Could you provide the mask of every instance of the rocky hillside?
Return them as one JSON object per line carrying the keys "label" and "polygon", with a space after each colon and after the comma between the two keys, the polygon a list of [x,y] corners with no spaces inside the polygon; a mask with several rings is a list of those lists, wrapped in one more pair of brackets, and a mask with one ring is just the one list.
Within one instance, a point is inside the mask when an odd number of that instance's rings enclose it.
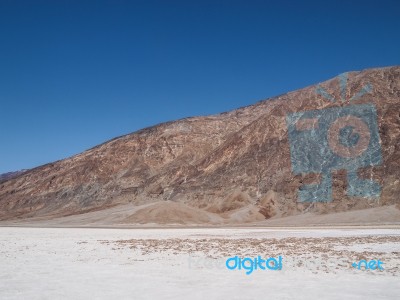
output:
{"label": "rocky hillside", "polygon": [[16,177],[20,175],[24,172],[28,170],[21,170],[19,171],[8,172],[6,173],[0,174],[0,183],[1,183]]}
{"label": "rocky hillside", "polygon": [[[165,202],[172,217],[175,209],[184,217],[187,212],[198,211],[200,221],[203,213],[215,214],[223,219],[245,214],[245,221],[282,217],[312,212],[321,214],[400,204],[400,67],[389,67],[349,73],[328,81],[229,112],[211,116],[189,118],[161,124],[119,137],[72,157],[32,169],[0,183],[0,220],[35,217],[52,218],[100,210],[129,203],[139,206],[155,203],[159,210]],[[142,215],[128,217],[131,223],[140,218],[142,223],[147,221]]]}

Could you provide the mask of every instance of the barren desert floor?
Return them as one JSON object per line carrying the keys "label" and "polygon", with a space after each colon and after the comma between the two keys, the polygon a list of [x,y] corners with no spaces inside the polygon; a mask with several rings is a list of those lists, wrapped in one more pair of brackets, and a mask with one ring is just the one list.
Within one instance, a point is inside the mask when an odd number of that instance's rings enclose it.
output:
{"label": "barren desert floor", "polygon": [[[208,299],[398,299],[400,292],[400,230],[387,228],[376,229],[366,228],[318,228],[288,229],[242,228],[126,229],[56,228],[0,227],[0,299]],[[225,265],[226,259],[234,256],[255,258],[282,257],[282,270],[255,269],[247,276],[245,270],[229,270]],[[359,268],[351,266],[361,260],[381,262],[383,270]]]}

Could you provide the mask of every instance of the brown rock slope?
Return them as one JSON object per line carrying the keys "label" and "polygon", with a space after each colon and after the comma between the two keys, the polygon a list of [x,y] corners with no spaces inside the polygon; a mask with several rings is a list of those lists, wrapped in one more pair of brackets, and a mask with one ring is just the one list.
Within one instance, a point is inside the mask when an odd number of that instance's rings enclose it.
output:
{"label": "brown rock slope", "polygon": [[[162,124],[117,138],[72,157],[33,169],[0,184],[0,220],[38,216],[57,217],[93,211],[128,203],[140,205],[167,200],[181,202],[184,206],[166,202],[166,206],[157,203],[156,210],[146,211],[147,215],[159,216],[166,210],[171,217],[175,208],[178,215],[187,215],[194,207],[201,215],[195,221],[200,222],[209,220],[202,213],[213,213],[223,217],[237,215],[246,210],[253,212],[255,207],[259,213],[254,215],[254,220],[259,220],[261,215],[267,218],[276,218],[312,212],[317,213],[328,213],[400,204],[400,67],[390,67],[349,73],[344,101],[331,102],[316,92],[317,86],[312,86],[226,113],[207,117],[195,117]],[[360,178],[376,180],[381,189],[378,197],[348,196],[346,192],[348,183],[345,170],[332,171],[332,201],[327,202],[303,203],[299,202],[298,190],[303,184],[317,182],[321,179],[318,174],[293,175],[286,117],[289,113],[343,107],[351,105],[373,104],[376,108],[382,160],[377,166],[360,168],[358,174]],[[319,85],[336,98],[344,98],[339,89],[341,79],[335,78]],[[347,100],[356,95],[367,83],[371,87],[370,91],[352,103]],[[147,221],[139,216],[140,210],[131,219],[142,223]],[[247,215],[246,221],[251,221]]]}

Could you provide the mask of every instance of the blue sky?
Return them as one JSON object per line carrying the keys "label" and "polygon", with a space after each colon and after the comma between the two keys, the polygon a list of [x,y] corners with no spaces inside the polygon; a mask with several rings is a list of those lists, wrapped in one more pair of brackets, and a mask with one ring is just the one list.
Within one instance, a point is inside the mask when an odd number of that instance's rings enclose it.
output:
{"label": "blue sky", "polygon": [[73,155],[107,140],[157,123],[191,116],[213,114],[226,111],[328,79],[346,71],[400,64],[400,1],[377,1],[186,1],[38,1],[0,0],[0,93],[2,125],[0,131],[0,173],[32,167]]}

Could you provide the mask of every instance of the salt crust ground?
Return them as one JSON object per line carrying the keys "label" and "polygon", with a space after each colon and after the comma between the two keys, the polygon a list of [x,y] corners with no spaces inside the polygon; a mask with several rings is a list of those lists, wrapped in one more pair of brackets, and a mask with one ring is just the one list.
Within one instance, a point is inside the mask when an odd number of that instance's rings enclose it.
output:
{"label": "salt crust ground", "polygon": [[[258,228],[200,229],[101,229],[71,228],[20,228],[0,227],[0,299],[208,299],[400,299],[400,229],[262,229]],[[223,265],[226,256],[242,255],[264,256],[283,255],[283,271],[254,271],[250,276],[241,271],[229,271]],[[370,271],[356,270],[350,267],[351,260],[362,259],[382,259],[385,271]]]}

